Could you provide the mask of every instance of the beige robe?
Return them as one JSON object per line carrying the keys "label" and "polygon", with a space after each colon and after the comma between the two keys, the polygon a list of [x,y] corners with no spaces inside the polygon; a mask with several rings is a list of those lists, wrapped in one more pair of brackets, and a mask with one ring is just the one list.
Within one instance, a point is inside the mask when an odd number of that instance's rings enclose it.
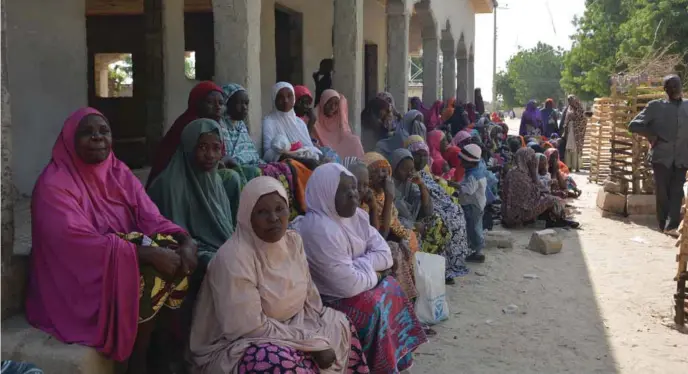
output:
{"label": "beige robe", "polygon": [[245,350],[250,344],[271,343],[306,352],[320,351],[331,348],[336,352],[337,362],[323,373],[343,373],[347,367],[351,337],[350,324],[344,314],[324,306],[310,275],[301,237],[295,231],[288,231],[278,243],[267,243],[260,240],[254,233],[250,222],[251,210],[261,196],[277,192],[287,201],[286,193],[278,181],[268,177],[260,177],[251,181],[243,190],[240,201],[237,230],[231,239],[224,244],[210,263],[195,307],[190,342],[191,359],[194,373],[213,374],[236,373]]}

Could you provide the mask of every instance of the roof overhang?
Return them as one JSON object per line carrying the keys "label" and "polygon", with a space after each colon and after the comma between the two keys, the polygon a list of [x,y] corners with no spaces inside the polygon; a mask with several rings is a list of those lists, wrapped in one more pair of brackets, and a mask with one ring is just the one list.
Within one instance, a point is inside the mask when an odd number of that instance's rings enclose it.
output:
{"label": "roof overhang", "polygon": [[471,2],[476,14],[492,13],[496,5],[497,1],[495,0],[471,0]]}

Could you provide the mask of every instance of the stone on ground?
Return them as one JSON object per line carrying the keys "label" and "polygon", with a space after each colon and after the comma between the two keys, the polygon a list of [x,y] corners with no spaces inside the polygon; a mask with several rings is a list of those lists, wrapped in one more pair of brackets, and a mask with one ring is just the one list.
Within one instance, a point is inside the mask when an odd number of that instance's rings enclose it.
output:
{"label": "stone on ground", "polygon": [[506,231],[487,231],[484,236],[485,244],[485,248],[513,248],[513,236],[510,232]]}
{"label": "stone on ground", "polygon": [[537,231],[532,234],[528,247],[530,250],[546,255],[558,253],[562,250],[563,243],[557,232],[551,229],[547,229],[545,230]]}
{"label": "stone on ground", "polygon": [[656,213],[656,199],[655,195],[637,195],[627,195],[627,202],[626,211],[629,216],[638,215],[650,215],[654,216]]}
{"label": "stone on ground", "polygon": [[2,359],[28,362],[35,365],[46,373],[95,374],[114,374],[115,370],[114,362],[107,359],[92,348],[73,344],[64,344],[48,334],[30,326],[22,314],[3,321],[2,326]]}
{"label": "stone on ground", "polygon": [[626,198],[622,195],[605,192],[604,188],[600,188],[598,192],[596,206],[602,210],[608,212],[621,215],[625,214],[626,202]]}

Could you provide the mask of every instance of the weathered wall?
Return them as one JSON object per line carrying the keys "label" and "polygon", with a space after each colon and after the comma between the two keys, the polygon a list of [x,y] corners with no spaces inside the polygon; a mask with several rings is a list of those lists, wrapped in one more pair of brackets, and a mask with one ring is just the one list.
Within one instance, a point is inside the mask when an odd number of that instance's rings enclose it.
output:
{"label": "weathered wall", "polygon": [[332,0],[321,0],[317,1],[305,0],[262,0],[261,29],[261,69],[262,103],[263,111],[267,114],[273,107],[271,95],[272,88],[276,81],[275,38],[275,19],[274,12],[276,4],[302,14],[303,20],[303,42],[302,46],[303,60],[303,82],[315,95],[315,86],[312,76],[313,72],[317,71],[321,60],[327,58],[332,58],[333,53],[332,44],[333,6]]}
{"label": "weathered wall", "polygon": [[11,165],[12,157],[12,143],[10,103],[10,96],[8,90],[8,81],[6,43],[6,23],[5,0],[0,3],[2,10],[1,21],[2,26],[0,59],[1,57],[1,72],[2,76],[1,87],[2,105],[0,110],[1,120],[1,133],[0,137],[2,177],[1,182],[1,233],[2,271],[5,272],[5,265],[9,260],[13,252],[14,228],[14,194],[12,182],[12,170]]}
{"label": "weathered wall", "polygon": [[[378,45],[378,92],[384,91],[386,86],[387,48],[387,22],[385,6],[377,0],[365,0],[364,5],[364,10],[363,35],[364,43],[372,43]],[[365,92],[361,92],[361,102],[365,105]],[[362,87],[365,87],[365,77],[364,75]]]}
{"label": "weathered wall", "polygon": [[6,0],[7,22],[7,44],[9,91],[12,98],[13,146],[13,160],[14,182],[20,193],[30,194],[36,179],[49,160],[53,144],[62,127],[64,121],[70,113],[79,108],[87,105],[87,57],[84,1],[72,1],[36,0],[30,2],[22,0]]}

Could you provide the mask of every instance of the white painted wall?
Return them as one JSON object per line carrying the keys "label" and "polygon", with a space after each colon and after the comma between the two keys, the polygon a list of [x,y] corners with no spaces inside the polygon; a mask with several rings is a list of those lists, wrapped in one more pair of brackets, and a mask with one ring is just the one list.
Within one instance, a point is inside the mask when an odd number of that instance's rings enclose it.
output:
{"label": "white painted wall", "polygon": [[88,104],[87,91],[87,55],[84,1],[26,0],[5,0],[7,28],[6,26],[9,90],[11,99],[13,150],[13,177],[15,186],[21,194],[30,194],[37,178],[50,159],[52,148],[66,118],[74,111]]}

